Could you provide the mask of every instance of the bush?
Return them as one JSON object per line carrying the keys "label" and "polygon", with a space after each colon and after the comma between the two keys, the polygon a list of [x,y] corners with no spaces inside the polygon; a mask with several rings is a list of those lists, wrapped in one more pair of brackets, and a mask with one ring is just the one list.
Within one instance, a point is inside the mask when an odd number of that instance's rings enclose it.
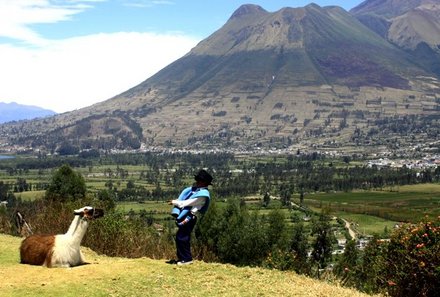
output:
{"label": "bush", "polygon": [[123,214],[116,212],[110,212],[100,219],[93,222],[90,226],[84,241],[84,245],[89,247],[98,252],[110,256],[114,256],[131,258],[146,257],[158,259],[174,257],[175,252],[174,244],[169,235],[169,230],[165,229],[159,233],[153,226],[148,227],[145,221],[138,218],[126,218]]}
{"label": "bush", "polygon": [[384,272],[388,285],[388,293],[392,296],[437,296],[440,291],[440,217],[435,221],[430,221],[426,220],[416,224],[407,224],[403,225],[393,233],[385,259]]}

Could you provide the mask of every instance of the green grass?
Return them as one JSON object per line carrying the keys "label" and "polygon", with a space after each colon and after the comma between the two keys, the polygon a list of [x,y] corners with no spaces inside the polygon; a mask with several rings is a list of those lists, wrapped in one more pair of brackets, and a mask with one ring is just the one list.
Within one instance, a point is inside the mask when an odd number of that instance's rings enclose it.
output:
{"label": "green grass", "polygon": [[386,227],[388,231],[392,231],[397,222],[383,219],[375,216],[360,214],[353,214],[341,212],[336,215],[339,217],[345,219],[351,223],[353,223],[356,230],[362,234],[370,234],[368,235],[377,234],[382,234]]}
{"label": "green grass", "polygon": [[423,184],[421,185],[414,185],[395,188],[393,191],[366,191],[327,193],[308,194],[305,198],[305,204],[314,209],[318,209],[324,207],[333,212],[343,212],[347,213],[371,215],[392,221],[410,221],[414,222],[419,221],[425,216],[433,218],[440,215],[440,185],[436,184]]}
{"label": "green grass", "polygon": [[144,210],[148,212],[153,211],[154,211],[162,213],[170,213],[172,206],[165,202],[159,202],[147,201],[143,203],[129,202],[121,202],[117,204],[117,209],[118,211],[127,212],[131,210],[138,212],[142,210]]}
{"label": "green grass", "polygon": [[0,297],[53,296],[86,296],[90,297],[105,296],[164,296],[168,297],[187,296],[238,296],[242,297],[267,296],[286,296],[311,297],[318,296],[325,297],[329,296],[354,297],[369,296],[348,288],[342,288],[336,284],[312,279],[291,272],[245,267],[240,268],[235,266],[197,261],[192,265],[183,267],[165,264],[165,260],[154,260],[147,258],[130,259],[122,258],[112,258],[98,255],[89,249],[82,248],[85,258],[91,264],[68,269],[60,268],[49,268],[19,264],[18,248],[20,244],[21,238],[0,234],[0,245],[2,249],[0,256]]}
{"label": "green grass", "polygon": [[45,194],[45,191],[25,191],[27,192],[15,193],[13,194],[17,197],[15,198],[20,198],[24,201],[32,201],[36,199],[42,198]]}

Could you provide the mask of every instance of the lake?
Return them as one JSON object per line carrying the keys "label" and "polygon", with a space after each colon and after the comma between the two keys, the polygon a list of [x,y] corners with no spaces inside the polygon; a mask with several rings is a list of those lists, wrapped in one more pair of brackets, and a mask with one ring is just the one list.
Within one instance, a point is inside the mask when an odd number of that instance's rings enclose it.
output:
{"label": "lake", "polygon": [[11,156],[0,155],[0,160],[5,159],[10,159],[15,157]]}

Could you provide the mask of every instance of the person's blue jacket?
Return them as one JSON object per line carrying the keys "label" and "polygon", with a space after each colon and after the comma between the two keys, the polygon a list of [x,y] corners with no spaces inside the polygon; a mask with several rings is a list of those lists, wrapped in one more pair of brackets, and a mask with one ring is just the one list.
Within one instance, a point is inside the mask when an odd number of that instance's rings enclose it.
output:
{"label": "person's blue jacket", "polygon": [[[198,212],[204,214],[207,210],[209,206],[210,202],[210,194],[207,188],[188,187],[184,189],[176,200],[173,200],[175,205],[170,213],[175,217],[178,222],[186,218],[190,213],[194,214]],[[180,204],[184,205],[189,203],[185,203],[182,201],[188,201],[190,204],[184,207],[180,208],[175,204]],[[203,198],[204,199],[198,199],[196,198]]]}

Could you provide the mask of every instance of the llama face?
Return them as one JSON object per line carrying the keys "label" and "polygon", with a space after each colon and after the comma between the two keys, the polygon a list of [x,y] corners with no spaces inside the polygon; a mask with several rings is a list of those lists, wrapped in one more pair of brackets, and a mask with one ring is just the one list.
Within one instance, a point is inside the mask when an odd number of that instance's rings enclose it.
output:
{"label": "llama face", "polygon": [[83,216],[88,219],[96,219],[101,217],[105,214],[104,213],[103,209],[93,208],[89,208],[91,209],[86,209]]}
{"label": "llama face", "polygon": [[79,215],[87,219],[96,219],[101,217],[105,214],[104,213],[103,209],[94,208],[89,206],[87,206],[80,209],[74,211],[75,215]]}

